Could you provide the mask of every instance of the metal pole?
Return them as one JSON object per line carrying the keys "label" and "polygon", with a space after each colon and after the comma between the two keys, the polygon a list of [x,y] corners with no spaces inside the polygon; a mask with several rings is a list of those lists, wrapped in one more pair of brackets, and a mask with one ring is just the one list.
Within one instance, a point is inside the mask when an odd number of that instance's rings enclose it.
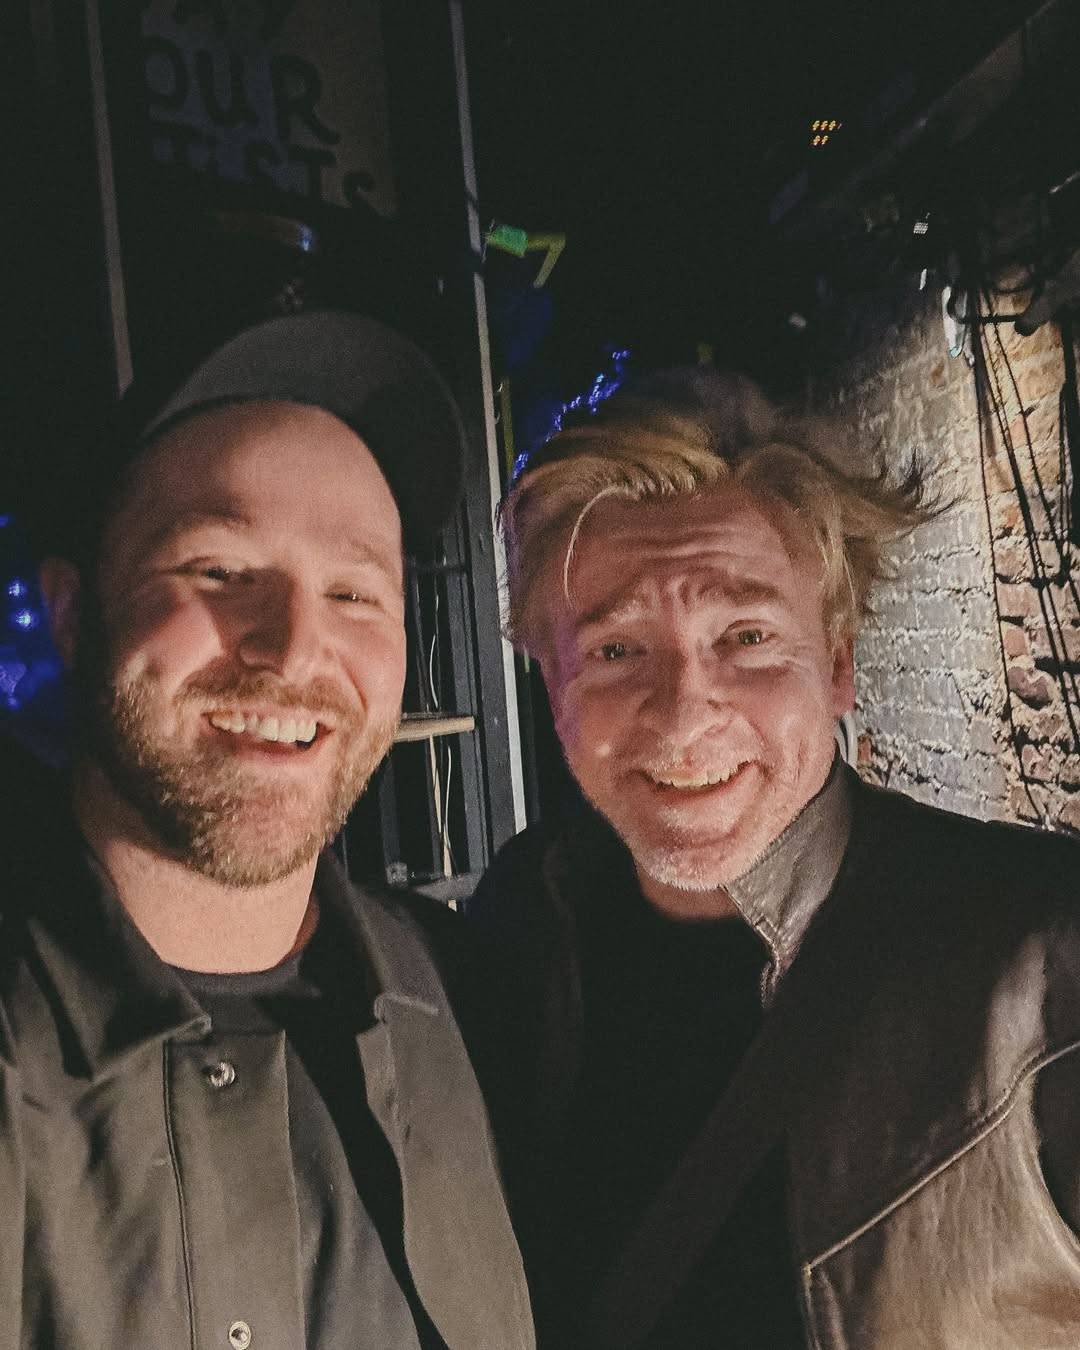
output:
{"label": "metal pole", "polygon": [[131,382],[133,372],[127,316],[126,299],[106,90],[105,69],[98,0],[85,0],[86,32],[96,160],[107,283],[107,301],[113,346],[116,392],[122,394]]}
{"label": "metal pole", "polygon": [[[473,256],[479,258],[483,252],[469,100],[463,12],[461,0],[448,0],[454,64],[469,244]],[[500,490],[499,451],[494,416],[494,398],[485,293],[482,275],[478,267],[472,274],[480,365],[490,498],[492,553],[497,577],[505,574],[505,551],[493,523]],[[519,832],[527,825],[513,649],[505,638],[500,638],[504,679],[505,709],[515,826]]]}

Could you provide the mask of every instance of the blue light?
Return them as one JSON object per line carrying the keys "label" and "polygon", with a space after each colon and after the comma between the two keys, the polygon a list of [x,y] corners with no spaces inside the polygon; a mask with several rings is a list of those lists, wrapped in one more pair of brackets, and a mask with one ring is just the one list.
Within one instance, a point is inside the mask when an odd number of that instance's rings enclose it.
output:
{"label": "blue light", "polygon": [[523,450],[516,456],[511,473],[510,482],[515,482],[528,466],[531,459],[541,445],[545,444],[563,429],[568,416],[577,413],[583,413],[589,416],[595,415],[603,403],[618,391],[626,379],[625,368],[631,356],[630,349],[614,349],[609,352],[610,363],[608,368],[595,376],[588,389],[562,405],[546,435],[537,443]]}
{"label": "blue light", "polygon": [[8,583],[6,590],[9,597],[16,598],[20,598],[28,594],[28,585],[23,581],[16,579]]}
{"label": "blue light", "polygon": [[38,626],[39,620],[38,616],[34,611],[25,608],[14,611],[11,617],[11,621],[15,626],[24,630],[29,630]]}
{"label": "blue light", "polygon": [[608,369],[597,374],[588,390],[567,402],[557,416],[551,434],[553,435],[562,429],[567,415],[584,409],[590,415],[594,415],[602,404],[623,385],[625,377],[624,370],[631,353],[628,349],[618,349],[610,352],[610,365]]}
{"label": "blue light", "polygon": [[17,660],[0,661],[0,692],[6,696],[9,706],[16,706],[15,692],[19,683],[27,673],[27,667],[24,663]]}
{"label": "blue light", "polygon": [[11,522],[11,516],[7,514],[0,514],[0,528],[7,527]]}

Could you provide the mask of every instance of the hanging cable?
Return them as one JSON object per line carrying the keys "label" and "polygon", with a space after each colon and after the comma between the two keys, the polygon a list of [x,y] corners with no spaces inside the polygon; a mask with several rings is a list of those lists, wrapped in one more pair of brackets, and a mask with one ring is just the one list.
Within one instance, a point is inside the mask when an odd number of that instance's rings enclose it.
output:
{"label": "hanging cable", "polygon": [[[1069,667],[1064,631],[1051,586],[1051,578],[1044,559],[1029,497],[1009,425],[1006,401],[984,324],[980,322],[978,328],[979,365],[984,376],[983,389],[996,422],[1007,459],[1020,513],[1033,575],[1033,584],[1039,604],[1055,677],[1060,691],[1074,746],[1080,748],[1080,729],[1077,725],[1076,710],[1079,703],[1075,674]],[[1035,474],[1044,508],[1049,515],[1048,502],[1036,465]],[[1033,463],[1034,451],[1024,409],[1021,404],[1021,418],[1027,434]],[[983,292],[992,319],[992,304],[988,292]]]}
{"label": "hanging cable", "polygon": [[[1013,709],[1013,694],[1009,684],[1009,665],[1004,643],[1003,624],[997,585],[997,565],[995,551],[995,538],[987,469],[988,447],[986,432],[986,418],[988,414],[989,390],[985,366],[985,352],[981,341],[977,340],[973,345],[973,372],[975,381],[976,407],[979,441],[979,461],[993,576],[991,590],[995,614],[995,625],[1004,683],[1005,713],[1009,728],[1009,744],[1014,753],[1021,784],[1028,800],[1039,822],[1045,825],[1045,816],[1034,795],[1032,785],[1023,762],[1022,747]],[[981,325],[976,334],[977,339],[981,336]]]}

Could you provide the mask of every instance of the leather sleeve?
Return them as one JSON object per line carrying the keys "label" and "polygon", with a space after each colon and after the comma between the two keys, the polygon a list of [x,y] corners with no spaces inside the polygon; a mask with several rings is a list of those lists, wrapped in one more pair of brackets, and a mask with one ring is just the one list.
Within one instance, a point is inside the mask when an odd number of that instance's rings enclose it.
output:
{"label": "leather sleeve", "polygon": [[1077,1108],[1080,1101],[1080,1050],[1073,1050],[1044,1067],[1037,1077],[1034,1099],[1035,1116],[1041,1142],[1040,1161],[1047,1188],[1056,1207],[1073,1232],[1080,1240],[1080,1132],[1077,1128]]}

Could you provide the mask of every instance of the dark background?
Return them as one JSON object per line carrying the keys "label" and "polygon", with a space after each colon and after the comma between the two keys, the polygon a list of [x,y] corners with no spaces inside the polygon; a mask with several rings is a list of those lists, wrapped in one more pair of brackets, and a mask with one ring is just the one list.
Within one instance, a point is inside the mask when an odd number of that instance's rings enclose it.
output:
{"label": "dark background", "polygon": [[[643,364],[691,358],[696,341],[712,343],[718,362],[767,371],[777,276],[799,263],[773,245],[765,228],[768,199],[801,166],[826,177],[889,134],[888,115],[869,125],[865,108],[890,98],[910,108],[942,91],[1036,6],[1019,0],[874,0],[758,1],[752,4],[696,3],[605,5],[559,0],[541,5],[480,0],[468,8],[473,103],[482,209],[490,216],[532,229],[564,229],[569,243],[550,281],[555,312],[551,354],[569,382],[587,380],[604,342],[630,346]],[[812,118],[841,118],[846,124],[824,153],[809,148]]]}

